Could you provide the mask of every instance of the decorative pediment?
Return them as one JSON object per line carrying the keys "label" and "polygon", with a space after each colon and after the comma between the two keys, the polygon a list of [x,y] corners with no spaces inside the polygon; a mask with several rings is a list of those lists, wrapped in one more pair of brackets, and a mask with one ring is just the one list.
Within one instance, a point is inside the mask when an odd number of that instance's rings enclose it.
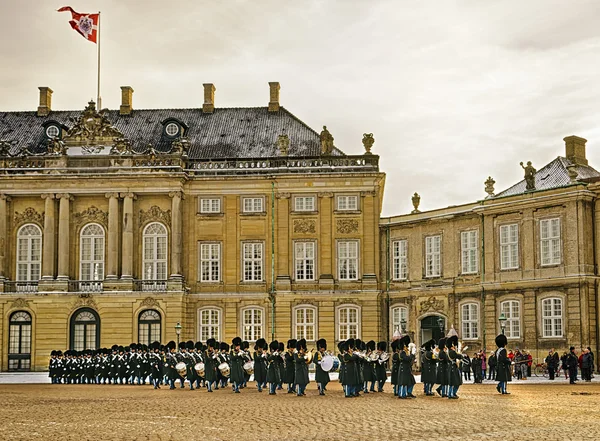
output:
{"label": "decorative pediment", "polygon": [[155,299],[151,297],[147,297],[141,302],[140,306],[142,307],[153,308],[160,307],[160,306],[159,302]]}
{"label": "decorative pediment", "polygon": [[431,310],[435,311],[440,312],[444,310],[444,301],[440,299],[436,299],[433,295],[426,300],[421,302],[420,307],[420,314],[423,314]]}
{"label": "decorative pediment", "polygon": [[28,308],[30,307],[29,302],[30,301],[23,299],[25,298],[17,298],[10,304],[9,309],[17,309]]}
{"label": "decorative pediment", "polygon": [[29,222],[33,222],[43,226],[44,222],[44,213],[38,213],[35,209],[31,207],[27,207],[23,212],[15,212],[14,221],[18,225]]}
{"label": "decorative pediment", "polygon": [[81,224],[89,222],[98,222],[106,226],[108,222],[108,213],[94,206],[90,206],[89,208],[83,211],[74,214],[74,220],[76,224]]}
{"label": "decorative pediment", "polygon": [[155,221],[161,222],[166,225],[170,225],[171,221],[171,210],[163,210],[159,207],[155,205],[151,207],[147,210],[140,210],[139,221],[140,225],[143,225],[148,222]]}
{"label": "decorative pediment", "polygon": [[73,311],[80,308],[87,307],[91,308],[95,310],[98,310],[98,306],[94,299],[91,295],[87,294],[81,294],[77,300],[73,303],[71,307],[71,311]]}
{"label": "decorative pediment", "polygon": [[104,146],[114,144],[117,139],[124,138],[124,135],[118,130],[112,126],[106,115],[107,109],[97,111],[94,101],[90,101],[82,113],[78,118],[68,118],[73,126],[69,128],[63,138],[64,141],[67,146],[78,146],[89,147],[88,151],[84,148],[87,153],[97,153],[97,148],[92,148],[95,146]]}

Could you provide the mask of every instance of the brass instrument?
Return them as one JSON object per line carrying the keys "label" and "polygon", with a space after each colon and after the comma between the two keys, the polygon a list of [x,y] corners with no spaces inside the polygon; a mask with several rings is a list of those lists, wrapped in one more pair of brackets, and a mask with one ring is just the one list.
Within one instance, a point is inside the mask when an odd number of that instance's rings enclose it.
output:
{"label": "brass instrument", "polygon": [[379,359],[379,354],[375,351],[371,351],[367,356],[368,361],[375,362]]}
{"label": "brass instrument", "polygon": [[313,354],[314,349],[312,349],[307,353],[305,355],[306,359],[306,363],[307,365],[311,363],[312,362]]}
{"label": "brass instrument", "polygon": [[389,352],[381,352],[381,354],[379,356],[380,363],[386,362],[389,358],[390,355]]}

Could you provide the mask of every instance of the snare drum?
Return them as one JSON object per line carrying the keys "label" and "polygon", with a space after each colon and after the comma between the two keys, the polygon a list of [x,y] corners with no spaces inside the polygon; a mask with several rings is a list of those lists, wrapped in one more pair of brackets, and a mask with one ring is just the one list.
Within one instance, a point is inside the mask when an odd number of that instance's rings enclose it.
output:
{"label": "snare drum", "polygon": [[254,361],[247,361],[243,366],[244,371],[249,375],[252,375],[254,372]]}
{"label": "snare drum", "polygon": [[229,377],[230,375],[230,367],[228,363],[224,362],[220,364],[219,364],[218,368],[221,374],[225,377]]}
{"label": "snare drum", "polygon": [[185,363],[184,362],[180,362],[176,364],[175,368],[180,376],[185,377],[187,373],[187,367]]}
{"label": "snare drum", "polygon": [[204,377],[205,373],[205,364],[203,363],[197,363],[194,368],[196,372],[199,377]]}
{"label": "snare drum", "polygon": [[324,355],[321,361],[320,365],[322,370],[326,372],[327,372],[331,371],[334,365],[334,357],[330,355]]}

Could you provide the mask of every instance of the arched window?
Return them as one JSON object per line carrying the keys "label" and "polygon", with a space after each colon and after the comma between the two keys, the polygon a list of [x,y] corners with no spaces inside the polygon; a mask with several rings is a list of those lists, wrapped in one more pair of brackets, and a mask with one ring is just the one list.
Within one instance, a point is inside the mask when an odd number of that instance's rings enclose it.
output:
{"label": "arched window", "polygon": [[520,318],[520,302],[517,300],[509,300],[501,302],[500,307],[501,311],[506,318],[505,327],[505,334],[508,339],[517,339],[521,337]]}
{"label": "arched window", "polygon": [[562,317],[563,311],[563,302],[561,298],[547,298],[542,300],[542,323],[543,337],[563,337],[563,321]]}
{"label": "arched window", "polygon": [[138,325],[138,342],[149,346],[156,341],[161,342],[161,316],[159,312],[155,310],[144,310],[139,314]]}
{"label": "arched window", "polygon": [[406,333],[409,327],[408,322],[408,307],[401,305],[403,306],[392,306],[390,310],[390,314],[391,336],[397,330],[401,333]]}
{"label": "arched window", "polygon": [[70,346],[72,350],[82,351],[88,349],[94,350],[98,348],[100,344],[100,318],[94,310],[87,308],[83,308],[76,311],[72,316],[70,326],[71,331]]}
{"label": "arched window", "polygon": [[221,312],[218,308],[205,308],[198,311],[199,317],[198,321],[199,325],[198,335],[200,341],[206,342],[210,337],[220,341]]}
{"label": "arched window", "polygon": [[358,306],[350,305],[342,305],[337,310],[337,334],[338,340],[346,340],[350,338],[360,338],[360,309]]}
{"label": "arched window", "polygon": [[81,291],[102,291],[102,281],[104,277],[105,234],[103,228],[97,224],[88,224],[81,230],[80,247],[80,278],[82,282],[89,282],[87,283],[81,283]]}
{"label": "arched window", "polygon": [[159,223],[151,223],[144,228],[143,239],[143,280],[167,280],[167,231],[165,226]]}
{"label": "arched window", "polygon": [[241,310],[242,321],[241,325],[242,329],[243,340],[251,341],[255,341],[258,339],[263,337],[263,309],[256,307],[249,307]]}
{"label": "arched window", "polygon": [[17,311],[10,316],[9,325],[9,346],[8,357],[9,363],[8,367],[9,371],[30,371],[31,349],[31,332],[32,322],[31,315],[24,311]]}
{"label": "arched window", "polygon": [[476,303],[466,303],[461,306],[462,340],[477,339],[479,336],[478,332],[479,312],[479,305]]}
{"label": "arched window", "polygon": [[[40,228],[34,224],[26,224],[19,229],[17,235],[17,269],[16,280],[19,282],[36,282],[40,279],[42,244],[42,233]],[[19,286],[27,286],[25,285],[16,285]]]}
{"label": "arched window", "polygon": [[316,328],[317,320],[317,307],[302,305],[294,308],[294,338],[299,339],[305,338],[308,341],[315,341],[317,338],[317,332]]}

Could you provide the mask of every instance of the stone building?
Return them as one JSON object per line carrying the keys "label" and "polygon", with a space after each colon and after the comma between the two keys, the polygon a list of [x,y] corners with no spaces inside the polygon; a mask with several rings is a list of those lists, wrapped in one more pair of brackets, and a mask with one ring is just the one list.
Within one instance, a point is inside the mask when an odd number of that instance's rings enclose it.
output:
{"label": "stone building", "polygon": [[420,213],[417,194],[413,199],[415,210],[410,214],[381,219],[385,174],[379,171],[379,157],[371,152],[374,138],[364,134],[364,155],[348,156],[336,147],[327,128],[317,133],[279,104],[279,83],[270,83],[268,106],[253,108],[215,108],[215,85],[205,83],[203,105],[192,109],[134,110],[132,87],[122,86],[120,110],[98,111],[92,101],[81,111],[52,110],[52,89],[41,87],[38,111],[0,113],[0,370],[45,370],[51,349],[86,349],[176,339],[175,325],[181,324],[181,340],[230,340],[238,335],[245,339],[327,338],[331,346],[340,339],[389,340],[395,331],[411,333],[417,343],[455,328],[462,340],[472,348],[492,347],[500,313],[504,312],[510,344],[542,352],[549,347],[588,344],[598,349],[596,265],[600,234],[596,229],[596,208],[600,174],[587,164],[584,139],[566,137],[566,153],[536,173],[527,168],[528,179],[496,195],[490,178],[487,198],[473,203]]}

